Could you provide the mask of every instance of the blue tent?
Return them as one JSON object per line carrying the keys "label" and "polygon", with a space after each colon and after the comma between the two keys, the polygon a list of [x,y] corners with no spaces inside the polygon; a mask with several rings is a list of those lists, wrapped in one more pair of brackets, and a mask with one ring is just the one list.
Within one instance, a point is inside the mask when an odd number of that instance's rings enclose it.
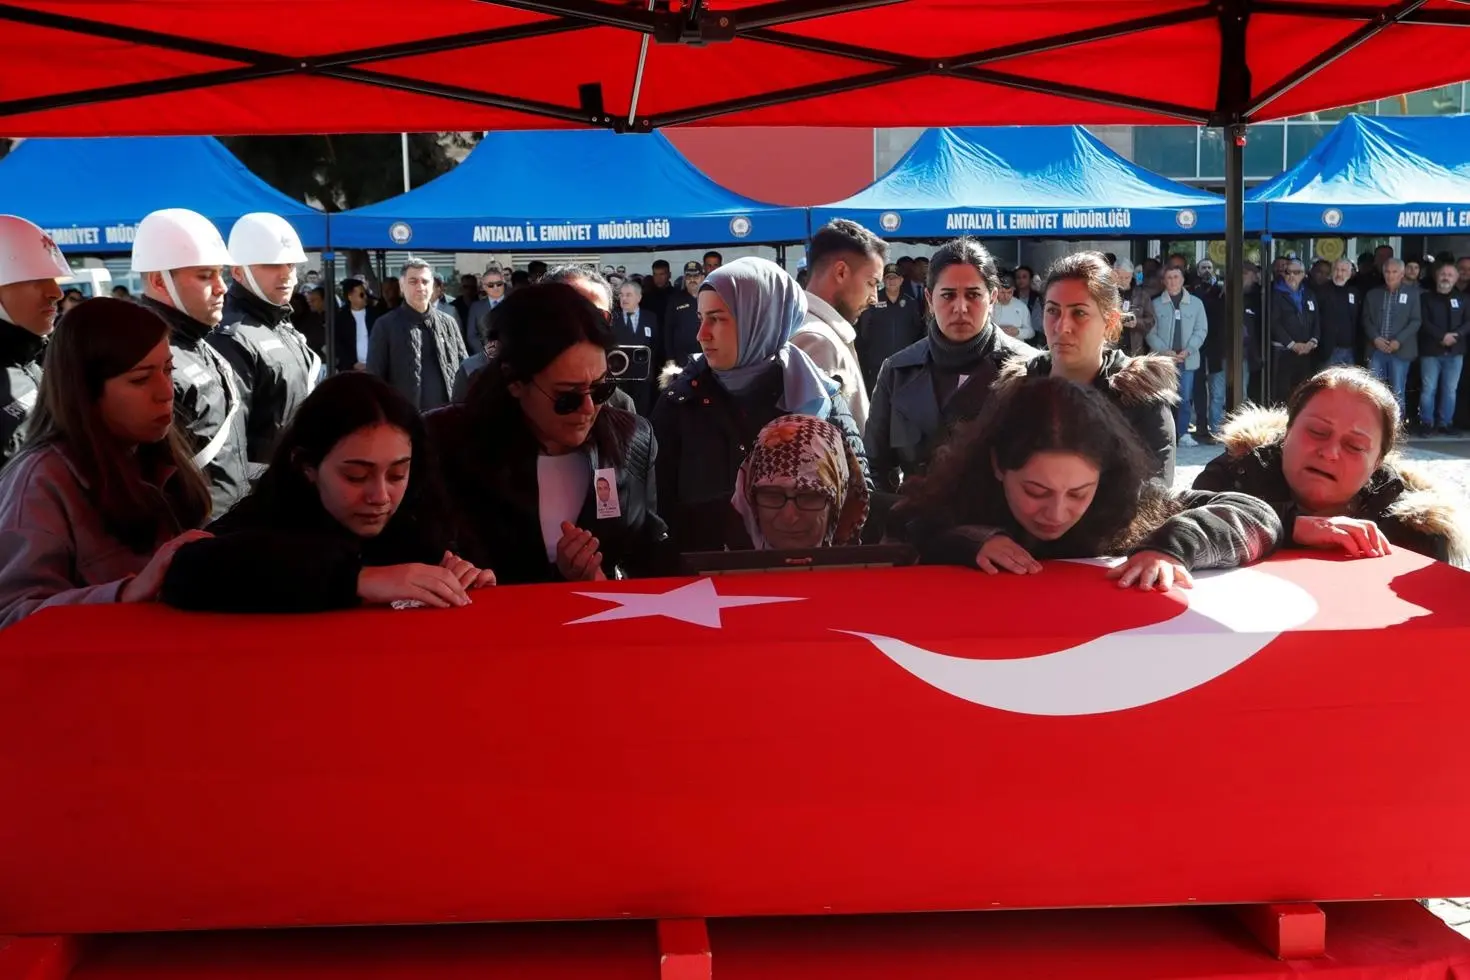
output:
{"label": "blue tent", "polygon": [[257,211],[275,212],[290,221],[307,248],[321,247],[326,241],[326,222],[322,213],[279,192],[250,171],[218,141],[210,137],[141,137],[135,138],[27,139],[0,161],[0,212],[20,215],[43,227],[66,253],[83,254],[130,253],[137,225],[149,212],[168,207],[190,208],[210,218],[226,238],[238,216]]}
{"label": "blue tent", "polygon": [[[1078,126],[978,127],[928,129],[892,169],[860,193],[839,202],[811,209],[813,227],[839,217],[851,218],[885,237],[900,239],[942,239],[968,233],[977,237],[1098,238],[1181,238],[1223,234],[1225,204],[1220,196],[1168,180],[1134,165]],[[1246,229],[1259,228],[1259,212],[1247,207]]]}
{"label": "blue tent", "polygon": [[443,176],[398,197],[332,216],[333,245],[344,247],[515,252],[630,249],[731,244],[771,244],[802,241],[807,233],[805,209],[762,204],[720,187],[691,165],[661,134],[617,134],[608,130],[582,131],[522,131],[489,133],[463,163]]}
{"label": "blue tent", "polygon": [[1470,234],[1470,116],[1381,118],[1350,115],[1337,124],[1301,162],[1278,177],[1251,190],[1248,200],[1265,205],[1267,228],[1277,234]]}

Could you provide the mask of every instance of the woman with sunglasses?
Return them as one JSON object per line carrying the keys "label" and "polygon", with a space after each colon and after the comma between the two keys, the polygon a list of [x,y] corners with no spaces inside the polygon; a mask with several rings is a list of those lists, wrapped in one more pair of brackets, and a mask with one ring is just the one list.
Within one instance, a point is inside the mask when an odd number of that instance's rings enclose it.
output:
{"label": "woman with sunglasses", "polygon": [[[428,414],[425,419],[441,470],[456,532],[457,554],[480,569],[493,569],[499,584],[598,580],[623,575],[654,575],[670,571],[666,528],[653,505],[655,444],[649,424],[631,413],[606,405],[617,388],[608,375],[607,354],[617,345],[604,315],[569,285],[544,283],[517,290],[492,312],[490,329],[496,341],[487,366],[472,379],[465,401]],[[596,493],[599,479],[607,482],[603,496]]]}
{"label": "woman with sunglasses", "polygon": [[788,340],[807,315],[805,292],[782,268],[767,260],[745,256],[710,272],[697,296],[700,325],[697,338],[703,354],[681,371],[666,372],[667,387],[652,414],[661,452],[658,471],[658,499],[679,552],[716,551],[738,546],[747,537],[731,501],[740,469],[764,426],[783,415],[806,415],[833,423],[847,441],[865,486],[870,485],[861,437],[836,383]]}

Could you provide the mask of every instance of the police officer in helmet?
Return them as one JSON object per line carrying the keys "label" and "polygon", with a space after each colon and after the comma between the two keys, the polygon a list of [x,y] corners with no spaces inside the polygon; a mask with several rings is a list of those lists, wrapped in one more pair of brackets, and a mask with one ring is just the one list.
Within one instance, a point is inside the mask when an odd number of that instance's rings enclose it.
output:
{"label": "police officer in helmet", "polygon": [[229,235],[228,252],[234,263],[221,326],[206,338],[228,360],[236,372],[247,421],[247,454],[252,463],[268,464],[277,434],[287,425],[318,380],[323,362],[292,323],[291,299],[297,285],[297,266],[307,260],[296,230],[281,216],[264,212],[247,214],[238,219]]}
{"label": "police officer in helmet", "polygon": [[132,270],[142,275],[145,293],[139,303],[161,316],[171,327],[175,419],[188,434],[195,452],[194,460],[210,484],[213,518],[221,517],[249,492],[253,471],[247,457],[247,406],[243,403],[239,380],[230,364],[206,339],[222,318],[226,288],[220,269],[234,263],[217,229],[206,217],[185,209],[166,209],[150,213],[139,225],[132,252]]}
{"label": "police officer in helmet", "polygon": [[41,356],[55,323],[62,291],[56,280],[71,273],[57,245],[42,229],[23,218],[0,214],[0,366],[4,369],[5,390],[0,393],[0,466],[9,460],[24,443],[28,422],[35,405],[42,373]]}

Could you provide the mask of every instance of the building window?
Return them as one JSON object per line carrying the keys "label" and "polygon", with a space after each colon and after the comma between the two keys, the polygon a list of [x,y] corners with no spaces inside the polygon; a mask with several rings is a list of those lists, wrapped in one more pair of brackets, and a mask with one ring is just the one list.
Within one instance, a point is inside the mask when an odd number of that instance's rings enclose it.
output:
{"label": "building window", "polygon": [[1197,143],[1199,131],[1197,127],[1175,126],[1140,126],[1134,130],[1134,159],[1137,164],[1156,173],[1175,179],[1193,179],[1197,177]]}

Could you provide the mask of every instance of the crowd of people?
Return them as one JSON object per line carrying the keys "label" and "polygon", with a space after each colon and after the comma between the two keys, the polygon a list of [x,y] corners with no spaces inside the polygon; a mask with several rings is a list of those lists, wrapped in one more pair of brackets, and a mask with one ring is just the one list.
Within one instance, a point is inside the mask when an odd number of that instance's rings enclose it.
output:
{"label": "crowd of people", "polygon": [[[1029,575],[1047,558],[1123,555],[1109,574],[1126,588],[1187,587],[1192,571],[1254,563],[1281,547],[1321,548],[1367,558],[1401,547],[1460,564],[1466,560],[1463,521],[1453,496],[1398,457],[1403,392],[1388,358],[1404,359],[1406,294],[1392,258],[1377,262],[1385,283],[1354,294],[1376,376],[1292,332],[1277,355],[1307,358],[1277,408],[1214,416],[1213,269],[1080,252],[1060,258],[1039,282],[1029,269],[1002,270],[980,242],[957,238],[924,259],[889,260],[888,244],[854,222],[834,221],[812,236],[803,282],[760,257],[688,263],[677,285],[663,262],[641,278],[616,267],[490,268],[447,300],[429,265],[412,259],[374,296],[363,279],[342,283],[332,364],[296,323],[301,243],[278,215],[245,215],[225,239],[204,216],[169,208],[142,221],[132,253],[142,297],[83,299],[59,317],[66,264],[54,243],[24,218],[0,216],[0,346],[12,384],[0,485],[0,627],[44,608],[78,603],[163,601],[186,609],[305,612],[374,604],[465,606],[487,586],[668,575],[685,554],[903,542],[925,561]],[[1196,378],[1204,378],[1205,424],[1227,447],[1186,492],[1172,489],[1175,448],[1187,439]],[[1319,311],[1288,260],[1270,316],[1271,330]]]}

